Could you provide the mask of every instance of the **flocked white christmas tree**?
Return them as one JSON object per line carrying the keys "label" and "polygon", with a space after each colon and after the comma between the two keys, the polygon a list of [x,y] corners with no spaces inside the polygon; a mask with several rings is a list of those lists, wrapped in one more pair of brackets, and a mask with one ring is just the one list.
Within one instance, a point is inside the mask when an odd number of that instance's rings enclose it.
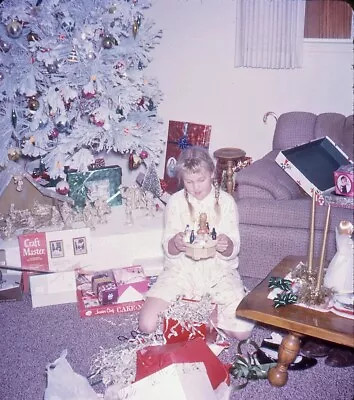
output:
{"label": "flocked white christmas tree", "polygon": [[162,123],[157,114],[157,108],[163,97],[155,80],[145,76],[145,70],[152,59],[151,51],[161,38],[161,31],[155,29],[154,23],[144,16],[144,10],[152,5],[148,0],[31,0],[27,1],[5,0],[0,5],[1,18],[0,31],[0,167],[6,166],[8,158],[16,159],[19,153],[33,161],[40,157],[52,179],[65,176],[64,167],[85,171],[94,160],[94,155],[102,151],[113,151],[123,155],[127,154],[145,152],[156,160],[163,149]]}

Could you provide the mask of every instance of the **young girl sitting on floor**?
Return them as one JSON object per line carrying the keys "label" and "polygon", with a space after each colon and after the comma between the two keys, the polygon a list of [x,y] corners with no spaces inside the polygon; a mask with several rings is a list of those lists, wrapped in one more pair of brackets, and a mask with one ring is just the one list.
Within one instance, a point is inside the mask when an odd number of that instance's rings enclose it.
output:
{"label": "young girl sitting on floor", "polygon": [[[243,340],[250,336],[254,324],[250,321],[234,317],[236,309],[245,294],[245,289],[237,269],[240,244],[238,211],[235,201],[231,195],[213,186],[215,168],[214,163],[207,150],[198,146],[193,146],[183,150],[177,162],[175,171],[178,179],[183,181],[184,188],[171,196],[168,202],[165,212],[165,223],[163,239],[163,245],[165,253],[164,271],[160,274],[156,282],[147,293],[147,297],[139,316],[139,330],[150,334],[156,330],[159,316],[179,296],[184,296],[191,299],[197,299],[208,294],[217,305],[218,312],[216,325],[228,335]],[[216,254],[214,258],[203,259],[196,261],[185,255],[186,245],[184,238],[186,226],[194,227],[198,222],[200,213],[207,213],[210,229],[215,228],[217,235]]]}

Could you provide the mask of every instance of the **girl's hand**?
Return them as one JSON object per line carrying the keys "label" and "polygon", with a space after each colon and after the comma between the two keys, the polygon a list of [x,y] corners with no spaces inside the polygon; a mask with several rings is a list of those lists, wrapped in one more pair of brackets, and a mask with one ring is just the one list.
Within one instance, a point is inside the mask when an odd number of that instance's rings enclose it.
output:
{"label": "girl's hand", "polygon": [[168,249],[170,254],[175,255],[176,255],[182,252],[185,252],[186,248],[186,244],[184,241],[184,233],[182,232],[180,232],[175,235],[175,236],[171,238],[168,244]]}
{"label": "girl's hand", "polygon": [[221,234],[219,235],[218,235],[216,240],[217,240],[216,250],[220,253],[227,257],[231,255],[233,251],[233,243],[230,238],[226,235],[225,234]]}

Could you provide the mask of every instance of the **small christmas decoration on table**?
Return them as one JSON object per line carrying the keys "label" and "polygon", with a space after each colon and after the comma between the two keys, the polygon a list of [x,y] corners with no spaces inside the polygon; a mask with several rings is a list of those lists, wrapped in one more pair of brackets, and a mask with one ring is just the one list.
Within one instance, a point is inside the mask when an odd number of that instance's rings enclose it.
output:
{"label": "small christmas decoration on table", "polygon": [[354,250],[353,233],[354,229],[353,224],[349,221],[341,221],[336,229],[336,243],[337,251],[333,258],[330,262],[324,277],[324,285],[339,294],[348,294],[353,293],[353,285],[354,279],[353,275],[354,255]]}
{"label": "small christmas decoration on table", "polygon": [[[312,199],[312,204],[310,228],[309,253],[307,264],[301,263],[284,278],[273,277],[269,282],[269,288],[273,289],[268,298],[273,299],[275,308],[294,303],[300,306],[309,308],[323,312],[332,312],[336,314],[347,318],[354,319],[353,292],[352,282],[353,274],[353,242],[351,237],[353,232],[353,225],[347,221],[342,221],[337,231],[337,246],[340,245],[338,251],[331,262],[325,276],[324,259],[331,206],[327,206],[327,210],[322,247],[318,267],[315,271],[313,267],[314,223],[315,212],[316,194],[314,191]],[[340,266],[342,270],[338,270]]]}

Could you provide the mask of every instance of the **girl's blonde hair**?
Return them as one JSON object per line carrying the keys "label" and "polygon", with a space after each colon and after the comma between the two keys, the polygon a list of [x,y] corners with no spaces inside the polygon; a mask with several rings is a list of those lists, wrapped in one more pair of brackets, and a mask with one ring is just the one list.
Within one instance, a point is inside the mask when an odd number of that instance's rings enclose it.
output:
{"label": "girl's blonde hair", "polygon": [[[175,169],[176,176],[180,184],[183,180],[183,176],[184,172],[195,173],[201,172],[199,171],[205,168],[212,176],[215,171],[215,166],[214,162],[209,153],[208,150],[203,147],[199,146],[190,146],[183,150],[178,158]],[[217,181],[214,176],[215,198],[215,211],[218,217],[220,216],[220,209],[219,200],[220,190]],[[192,219],[194,218],[194,210],[193,205],[189,202],[188,192],[184,189],[184,195],[187,202],[188,206]]]}

